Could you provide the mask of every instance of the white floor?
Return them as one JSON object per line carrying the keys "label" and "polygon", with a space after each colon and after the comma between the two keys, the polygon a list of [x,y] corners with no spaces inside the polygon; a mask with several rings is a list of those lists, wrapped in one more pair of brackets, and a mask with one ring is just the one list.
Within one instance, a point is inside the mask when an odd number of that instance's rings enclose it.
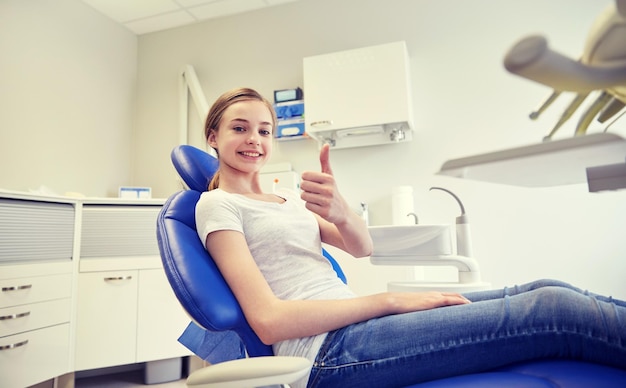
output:
{"label": "white floor", "polygon": [[79,378],[75,380],[75,388],[123,388],[140,387],[163,388],[185,388],[185,379],[166,383],[145,385],[144,380],[143,371],[141,370],[132,371],[105,375]]}

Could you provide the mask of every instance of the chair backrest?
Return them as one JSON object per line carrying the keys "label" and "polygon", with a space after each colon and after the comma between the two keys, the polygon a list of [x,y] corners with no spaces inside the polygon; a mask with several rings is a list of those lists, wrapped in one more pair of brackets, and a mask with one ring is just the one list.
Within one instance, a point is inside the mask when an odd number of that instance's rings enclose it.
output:
{"label": "chair backrest", "polygon": [[[212,258],[205,248],[196,231],[195,214],[195,206],[202,192],[206,191],[209,183],[219,164],[215,157],[193,146],[182,145],[175,147],[171,154],[172,161],[178,173],[190,189],[175,193],[166,201],[157,218],[157,239],[161,257],[168,280],[178,300],[189,315],[198,325],[210,331],[233,331],[239,336],[250,357],[273,355],[272,346],[264,345],[248,324],[236,299]],[[340,278],[346,283],[346,278],[340,266],[325,249],[322,253],[330,262]]]}
{"label": "chair backrest", "polygon": [[186,311],[196,323],[207,330],[216,331],[232,330],[241,338],[249,356],[262,356],[273,355],[272,348],[262,343],[249,326],[237,301],[210,255],[204,247],[196,231],[195,216],[195,206],[201,193],[194,190],[186,190],[174,194],[167,200],[157,218],[157,239],[161,257],[168,280],[178,300]]}
{"label": "chair backrest", "polygon": [[[178,173],[187,186],[192,190],[202,192],[207,190],[209,182],[219,167],[219,163],[217,159],[208,153],[196,147],[188,145],[179,145],[173,149],[170,156],[173,164]],[[323,249],[323,254],[329,261],[340,279],[347,284],[347,279],[345,274],[336,260],[331,256],[329,252]]]}

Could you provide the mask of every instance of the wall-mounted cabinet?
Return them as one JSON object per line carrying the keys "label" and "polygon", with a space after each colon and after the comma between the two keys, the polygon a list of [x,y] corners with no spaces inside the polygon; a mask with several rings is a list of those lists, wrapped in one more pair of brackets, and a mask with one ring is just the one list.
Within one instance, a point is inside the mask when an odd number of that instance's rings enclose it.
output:
{"label": "wall-mounted cabinet", "polygon": [[321,143],[328,143],[335,148],[342,148],[394,143],[412,139],[413,121],[409,60],[405,41],[386,44],[309,57],[303,59],[305,114],[307,134]]}

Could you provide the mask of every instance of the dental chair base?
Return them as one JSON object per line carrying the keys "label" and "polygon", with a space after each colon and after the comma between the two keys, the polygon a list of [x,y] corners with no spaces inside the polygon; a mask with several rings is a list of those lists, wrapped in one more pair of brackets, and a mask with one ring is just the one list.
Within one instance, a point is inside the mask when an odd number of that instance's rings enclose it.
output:
{"label": "dental chair base", "polygon": [[311,364],[307,358],[297,357],[265,356],[267,357],[255,357],[229,361],[209,366],[194,372],[188,378],[186,382],[187,387],[194,388],[248,388],[288,384],[292,383],[303,377],[310,372]]}

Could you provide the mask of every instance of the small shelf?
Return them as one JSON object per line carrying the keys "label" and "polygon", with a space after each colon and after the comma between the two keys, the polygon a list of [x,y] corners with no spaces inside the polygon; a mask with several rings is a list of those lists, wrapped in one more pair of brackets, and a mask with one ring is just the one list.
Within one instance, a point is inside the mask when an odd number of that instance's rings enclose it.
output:
{"label": "small shelf", "polygon": [[445,161],[437,174],[488,182],[529,187],[542,187],[583,183],[587,182],[586,167],[604,166],[617,163],[624,163],[626,159],[626,140],[618,135],[609,133],[599,133],[559,140],[553,140],[537,144]]}
{"label": "small shelf", "polygon": [[302,135],[287,136],[279,137],[274,137],[274,139],[278,142],[287,142],[294,141],[312,139],[307,135],[306,134]]}

